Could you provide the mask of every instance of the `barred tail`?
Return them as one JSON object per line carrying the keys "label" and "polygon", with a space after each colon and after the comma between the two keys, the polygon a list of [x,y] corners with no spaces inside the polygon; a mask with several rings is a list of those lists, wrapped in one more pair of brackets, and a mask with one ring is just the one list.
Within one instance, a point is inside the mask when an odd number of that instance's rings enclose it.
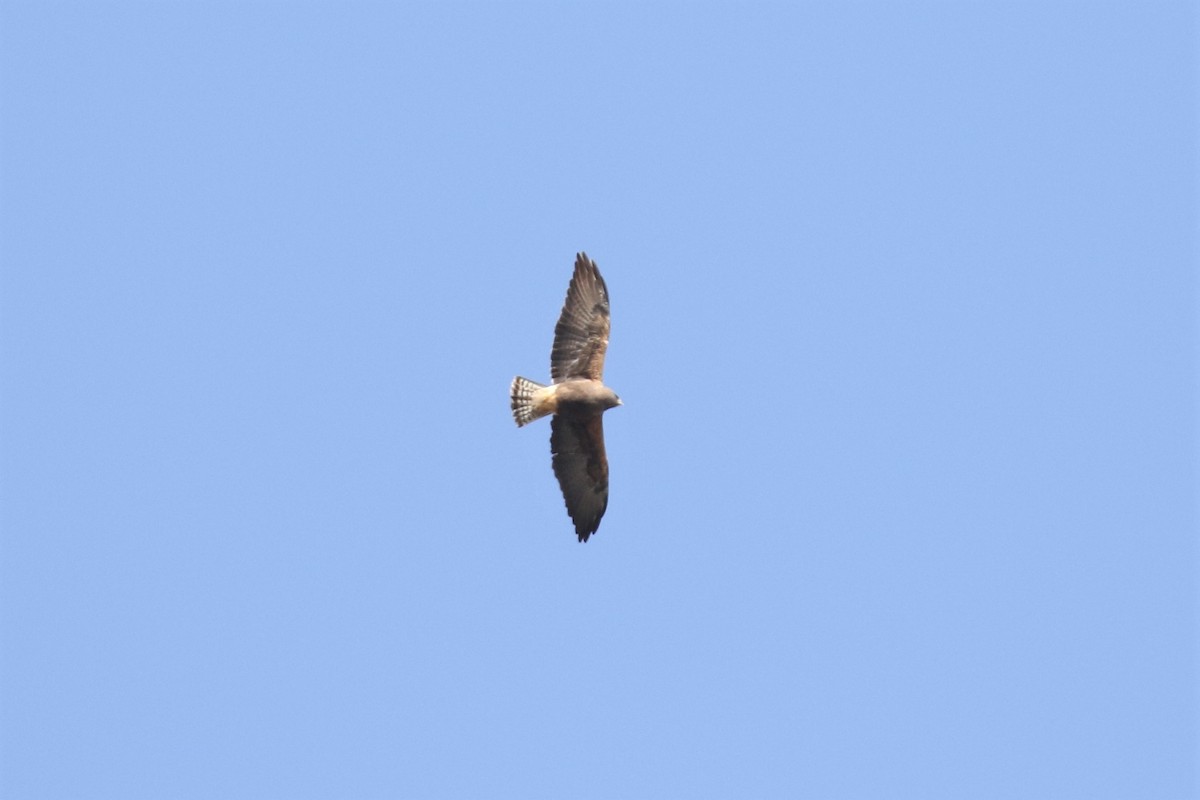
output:
{"label": "barred tail", "polygon": [[540,413],[535,410],[534,395],[537,390],[546,388],[542,385],[519,376],[513,379],[510,391],[512,413],[517,425],[522,426],[546,414],[544,411]]}

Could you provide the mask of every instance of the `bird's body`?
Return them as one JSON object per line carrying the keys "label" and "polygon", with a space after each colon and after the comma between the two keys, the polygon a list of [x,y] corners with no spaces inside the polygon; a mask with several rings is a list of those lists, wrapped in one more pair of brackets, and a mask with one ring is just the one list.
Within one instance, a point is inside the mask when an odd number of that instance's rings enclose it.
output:
{"label": "bird's body", "polygon": [[521,377],[514,378],[510,391],[511,407],[517,426],[551,414],[551,435],[552,464],[579,539],[582,543],[596,531],[608,504],[608,466],[603,438],[602,415],[605,410],[622,404],[616,394],[601,381],[610,325],[607,289],[594,262],[580,252],[556,330],[551,357],[552,385],[545,386]]}
{"label": "bird's body", "polygon": [[[530,404],[531,416],[525,420],[518,419],[518,426],[546,415],[560,413],[578,417],[602,412],[614,404],[606,402],[612,398],[612,390],[603,385],[602,381],[576,379],[546,386],[533,384]],[[519,381],[528,381],[519,377]]]}

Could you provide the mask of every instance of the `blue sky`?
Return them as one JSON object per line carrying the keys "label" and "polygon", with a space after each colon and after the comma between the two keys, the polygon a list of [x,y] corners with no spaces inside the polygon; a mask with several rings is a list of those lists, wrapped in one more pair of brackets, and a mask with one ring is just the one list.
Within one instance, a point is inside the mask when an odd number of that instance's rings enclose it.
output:
{"label": "blue sky", "polygon": [[[1197,15],[1192,3],[398,4],[5,3],[0,8],[0,787],[4,798],[428,798],[449,797],[1180,798],[1197,796]],[[614,319],[606,378],[626,403],[606,416],[612,500],[597,536],[577,544],[549,466],[548,424],[516,429],[506,400],[513,374],[546,380],[551,336],[577,250],[595,257],[610,287]]]}

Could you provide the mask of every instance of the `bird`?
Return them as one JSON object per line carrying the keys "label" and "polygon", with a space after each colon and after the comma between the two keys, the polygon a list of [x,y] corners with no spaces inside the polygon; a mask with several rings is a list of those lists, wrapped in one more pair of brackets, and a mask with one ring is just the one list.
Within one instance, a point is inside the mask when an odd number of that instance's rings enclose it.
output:
{"label": "bird", "polygon": [[556,326],[551,355],[551,385],[544,385],[520,376],[513,378],[510,389],[512,415],[519,428],[550,414],[552,466],[580,544],[597,531],[608,504],[609,472],[603,435],[602,416],[605,411],[623,404],[617,394],[603,383],[602,377],[610,329],[610,308],[608,290],[595,262],[582,251],[577,256],[563,307]]}

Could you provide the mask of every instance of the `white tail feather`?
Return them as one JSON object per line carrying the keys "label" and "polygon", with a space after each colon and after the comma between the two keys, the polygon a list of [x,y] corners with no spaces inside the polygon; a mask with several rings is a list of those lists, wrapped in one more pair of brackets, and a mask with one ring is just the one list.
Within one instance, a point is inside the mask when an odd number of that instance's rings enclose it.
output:
{"label": "white tail feather", "polygon": [[545,386],[519,376],[513,379],[510,391],[512,413],[517,425],[522,426],[545,415],[544,411],[540,413],[535,409],[535,394],[540,388],[544,390]]}

